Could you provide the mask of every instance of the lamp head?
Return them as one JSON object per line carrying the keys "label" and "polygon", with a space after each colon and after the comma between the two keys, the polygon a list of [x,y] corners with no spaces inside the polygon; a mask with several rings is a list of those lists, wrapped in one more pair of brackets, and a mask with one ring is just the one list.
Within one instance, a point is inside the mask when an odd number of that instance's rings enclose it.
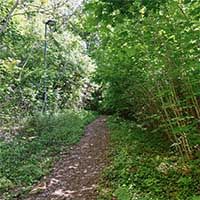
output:
{"label": "lamp head", "polygon": [[51,19],[47,21],[46,20],[45,24],[51,27],[56,25],[56,20],[52,19]]}

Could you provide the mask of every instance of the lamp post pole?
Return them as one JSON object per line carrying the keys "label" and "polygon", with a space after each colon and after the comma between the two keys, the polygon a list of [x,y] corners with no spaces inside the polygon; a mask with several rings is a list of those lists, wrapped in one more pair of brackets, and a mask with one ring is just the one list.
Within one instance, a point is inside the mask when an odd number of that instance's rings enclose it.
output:
{"label": "lamp post pole", "polygon": [[47,74],[47,58],[46,60],[47,54],[47,23],[45,23],[45,30],[44,39],[45,37],[44,46],[44,77],[43,82],[44,80],[43,85],[44,89],[43,94],[43,106],[42,110],[44,114],[46,112],[47,102],[47,88],[46,84]]}
{"label": "lamp post pole", "polygon": [[45,22],[45,27],[44,40],[45,38],[44,43],[44,77],[43,82],[44,80],[43,85],[44,89],[43,94],[43,103],[42,112],[45,113],[47,109],[47,36],[48,26],[51,27],[55,25],[56,23],[56,21],[54,20],[47,20],[49,21]]}

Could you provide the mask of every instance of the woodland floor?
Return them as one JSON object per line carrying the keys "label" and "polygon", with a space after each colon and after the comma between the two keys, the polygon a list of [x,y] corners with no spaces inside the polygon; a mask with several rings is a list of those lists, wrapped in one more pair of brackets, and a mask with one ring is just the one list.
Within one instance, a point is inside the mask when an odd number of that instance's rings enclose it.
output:
{"label": "woodland floor", "polygon": [[48,176],[44,177],[38,185],[36,185],[29,196],[22,199],[31,200],[97,200],[97,188],[98,180],[101,174],[102,170],[105,166],[107,162],[107,150],[109,137],[108,136],[108,130],[106,127],[106,117],[102,116],[90,124],[86,127],[85,134],[78,144],[72,147],[69,152],[62,155],[60,160],[57,162],[52,171]]}

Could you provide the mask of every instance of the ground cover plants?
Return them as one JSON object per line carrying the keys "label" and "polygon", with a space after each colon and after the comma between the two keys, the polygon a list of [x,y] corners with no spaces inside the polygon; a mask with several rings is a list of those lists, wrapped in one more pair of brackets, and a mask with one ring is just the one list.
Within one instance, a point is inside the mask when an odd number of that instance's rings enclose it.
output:
{"label": "ground cover plants", "polygon": [[89,122],[95,118],[95,115],[89,112],[84,111],[78,112],[68,110],[61,113],[43,115],[39,114],[30,118],[21,132],[17,137],[9,141],[0,141],[0,196],[4,196],[6,199],[19,197],[25,190],[30,190],[32,185],[38,182],[40,178],[48,173],[51,169],[55,161],[59,159],[59,154],[68,150],[70,146],[78,142],[84,132],[84,128]]}
{"label": "ground cover plants", "polygon": [[200,199],[200,193],[199,189],[200,181],[200,171],[196,167],[200,160],[196,161],[196,163],[192,162],[185,164],[182,163],[182,161],[172,149],[169,149],[169,143],[164,135],[158,137],[157,134],[152,134],[145,130],[143,130],[131,121],[126,121],[117,117],[113,117],[109,119],[108,125],[111,131],[111,144],[110,165],[104,172],[100,189],[100,195],[99,200],[108,200],[112,199],[123,200],[181,200],[193,200]]}

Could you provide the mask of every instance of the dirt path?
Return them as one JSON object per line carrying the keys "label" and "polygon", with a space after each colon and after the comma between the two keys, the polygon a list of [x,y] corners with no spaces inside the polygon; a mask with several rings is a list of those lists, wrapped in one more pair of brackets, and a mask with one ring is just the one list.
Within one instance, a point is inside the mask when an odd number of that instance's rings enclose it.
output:
{"label": "dirt path", "polygon": [[62,156],[59,162],[55,166],[52,172],[49,176],[43,178],[41,182],[33,191],[37,191],[41,190],[40,193],[32,194],[25,200],[97,200],[97,191],[96,191],[98,179],[101,172],[106,163],[106,153],[108,141],[108,130],[105,124],[106,118],[102,116],[87,126],[85,136],[81,139],[80,143],[71,148],[70,152]]}

